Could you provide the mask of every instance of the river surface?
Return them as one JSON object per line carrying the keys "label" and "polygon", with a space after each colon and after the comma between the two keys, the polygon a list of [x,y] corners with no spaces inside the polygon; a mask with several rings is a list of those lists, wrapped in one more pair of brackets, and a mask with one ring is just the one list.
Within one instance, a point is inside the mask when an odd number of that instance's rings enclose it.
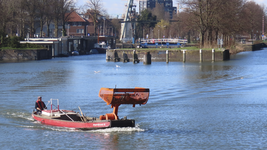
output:
{"label": "river surface", "polygon": [[[16,63],[0,63],[0,149],[30,149],[87,149],[104,150],[108,149],[115,150],[190,149],[267,149],[267,49],[259,51],[245,52],[232,56],[230,61],[218,62],[205,62],[201,63],[195,62],[171,62],[167,64],[163,62],[154,62],[150,65],[116,62],[106,62],[105,55],[101,54],[84,56],[77,56],[65,58],[56,58],[49,60],[31,61]],[[67,109],[79,111],[79,106],[87,116],[98,117],[107,113],[111,113],[112,109],[97,95],[101,87],[120,88],[144,87],[150,89],[150,97],[147,104],[142,106],[122,105],[119,109],[119,117],[126,117],[136,120],[136,127],[130,128],[114,128],[101,130],[85,131],[47,126],[34,121],[31,117],[31,113],[34,108],[34,104],[38,96],[42,96],[45,103],[51,98],[60,99],[60,109]]]}

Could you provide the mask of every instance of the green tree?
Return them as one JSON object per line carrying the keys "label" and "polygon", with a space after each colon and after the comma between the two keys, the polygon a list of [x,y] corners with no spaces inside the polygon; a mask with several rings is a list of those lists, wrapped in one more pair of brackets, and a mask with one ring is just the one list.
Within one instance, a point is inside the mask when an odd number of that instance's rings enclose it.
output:
{"label": "green tree", "polygon": [[151,14],[153,13],[147,9],[146,9],[141,12],[141,13],[138,17],[137,21],[138,23],[136,28],[137,30],[136,34],[137,38],[143,37],[142,38],[146,37],[145,36],[145,32],[147,34],[150,34],[150,29],[155,27],[155,26],[157,23],[157,17]]}
{"label": "green tree", "polygon": [[162,19],[162,20],[155,25],[155,29],[154,30],[158,32],[158,38],[162,38],[163,36],[167,37],[168,33],[166,32],[170,25],[169,22]]}

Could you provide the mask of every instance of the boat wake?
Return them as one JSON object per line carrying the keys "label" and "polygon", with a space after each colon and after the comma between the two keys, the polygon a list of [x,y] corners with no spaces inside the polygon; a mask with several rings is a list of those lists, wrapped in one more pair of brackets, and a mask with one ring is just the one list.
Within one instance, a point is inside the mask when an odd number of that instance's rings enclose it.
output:
{"label": "boat wake", "polygon": [[32,118],[30,113],[20,112],[7,112],[6,115],[11,118],[18,119],[24,119],[32,121],[34,121],[34,119]]}
{"label": "boat wake", "polygon": [[[115,127],[103,129],[89,130],[80,130],[73,128],[58,127],[45,125],[42,124],[38,121],[33,121],[33,123],[41,125],[38,128],[50,130],[62,132],[80,132],[97,133],[108,133],[125,132],[141,132],[145,131],[145,129],[141,129],[137,123],[136,127]],[[23,127],[30,128],[36,128],[36,126],[25,126]]]}
{"label": "boat wake", "polygon": [[93,130],[89,130],[85,132],[101,133],[109,133],[124,132],[142,132],[146,130],[144,129],[140,129],[142,128],[135,126],[137,127],[115,127],[103,129]]}

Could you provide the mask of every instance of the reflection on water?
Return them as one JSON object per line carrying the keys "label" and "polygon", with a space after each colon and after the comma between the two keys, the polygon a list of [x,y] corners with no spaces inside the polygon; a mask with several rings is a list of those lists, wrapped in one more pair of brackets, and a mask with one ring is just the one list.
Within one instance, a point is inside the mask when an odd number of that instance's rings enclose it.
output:
{"label": "reflection on water", "polygon": [[[8,63],[0,64],[0,121],[0,126],[2,133],[0,137],[3,149],[12,149],[23,148],[32,149],[41,145],[43,149],[64,149],[68,148],[77,149],[267,149],[266,109],[267,103],[265,93],[267,89],[267,74],[266,65],[267,51],[261,51],[240,53],[231,57],[231,61],[194,63],[171,62],[167,64],[163,62],[153,62],[149,65],[105,61],[105,55],[93,55],[64,58],[57,58],[50,60],[35,61],[16,63]],[[113,111],[114,110],[98,97],[100,87],[107,87],[114,88],[115,86],[121,88],[143,87],[150,88],[150,98],[147,105],[141,106],[121,105],[118,116],[136,120],[137,127],[131,128],[114,128],[101,130],[85,131],[47,126],[34,121],[31,116],[37,96],[42,96],[45,103],[51,98],[60,98],[60,108],[79,111],[78,105],[86,115],[96,117]]]}

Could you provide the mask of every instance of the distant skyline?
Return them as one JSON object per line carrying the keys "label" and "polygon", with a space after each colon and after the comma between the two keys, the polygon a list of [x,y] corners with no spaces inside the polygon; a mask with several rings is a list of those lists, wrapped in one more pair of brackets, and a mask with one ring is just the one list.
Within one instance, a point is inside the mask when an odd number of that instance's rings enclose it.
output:
{"label": "distant skyline", "polygon": [[[118,15],[120,16],[125,13],[126,9],[125,5],[127,4],[128,0],[102,0],[104,9],[105,9],[110,16],[115,17]],[[267,0],[252,0],[250,1],[254,1],[260,5],[261,5],[265,4],[267,7]],[[78,6],[86,4],[86,2],[89,0],[76,0]],[[173,6],[176,7],[177,7],[177,0],[173,0]],[[137,12],[139,7],[138,5],[138,1],[140,0],[134,0],[134,2],[137,6]]]}

